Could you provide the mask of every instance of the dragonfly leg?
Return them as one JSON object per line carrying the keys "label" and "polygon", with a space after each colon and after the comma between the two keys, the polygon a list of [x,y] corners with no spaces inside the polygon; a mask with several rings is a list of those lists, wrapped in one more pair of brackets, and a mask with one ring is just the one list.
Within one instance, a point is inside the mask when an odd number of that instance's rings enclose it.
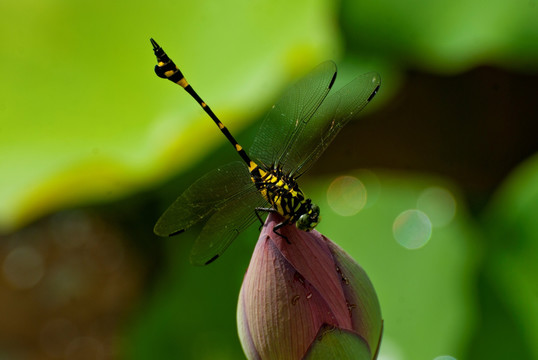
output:
{"label": "dragonfly leg", "polygon": [[[292,244],[291,243],[287,237],[279,232],[278,230],[289,223],[289,219],[284,221],[278,224],[273,228],[273,232],[278,235],[284,239],[285,239],[288,244]],[[277,210],[273,208],[264,208],[258,207],[254,209],[256,214],[261,224],[260,228],[260,231],[263,226],[263,222],[259,214],[259,212],[277,212]]]}
{"label": "dragonfly leg", "polygon": [[289,220],[286,220],[278,224],[273,228],[273,232],[278,235],[285,239],[288,244],[292,244],[291,243],[287,237],[279,232],[278,231],[279,229],[283,227],[289,223]]}
{"label": "dragonfly leg", "polygon": [[261,231],[262,228],[264,224],[264,222],[261,217],[259,213],[260,212],[268,213],[271,212],[277,212],[277,210],[273,208],[269,208],[257,207],[255,209],[255,213],[260,223],[259,231]]}

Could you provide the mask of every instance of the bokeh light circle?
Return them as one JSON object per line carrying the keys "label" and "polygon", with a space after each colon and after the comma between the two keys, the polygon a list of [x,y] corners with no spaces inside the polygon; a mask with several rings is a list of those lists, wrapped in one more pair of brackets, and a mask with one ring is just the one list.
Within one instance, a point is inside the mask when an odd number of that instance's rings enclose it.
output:
{"label": "bokeh light circle", "polygon": [[18,289],[28,289],[33,287],[44,277],[44,262],[41,254],[31,246],[20,246],[11,251],[4,260],[2,269],[5,279],[14,287]]}
{"label": "bokeh light circle", "polygon": [[433,227],[442,227],[448,225],[453,219],[456,213],[456,201],[453,195],[446,189],[439,187],[429,187],[421,193],[417,201],[417,208],[427,214],[431,222]]}
{"label": "bokeh light circle", "polygon": [[432,231],[432,224],[428,216],[422,211],[415,209],[410,209],[404,211],[397,216],[393,223],[393,236],[399,244],[408,249],[417,249],[423,247],[430,239]]}
{"label": "bokeh light circle", "polygon": [[332,181],[327,191],[327,198],[328,204],[334,212],[342,216],[353,216],[363,209],[367,201],[367,193],[366,188],[362,182],[355,177],[349,176],[340,176]]}

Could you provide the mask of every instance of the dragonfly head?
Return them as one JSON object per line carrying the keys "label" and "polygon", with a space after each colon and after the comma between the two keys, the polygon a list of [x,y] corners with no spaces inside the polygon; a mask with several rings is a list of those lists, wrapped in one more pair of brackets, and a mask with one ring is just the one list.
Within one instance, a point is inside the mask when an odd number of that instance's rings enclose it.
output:
{"label": "dragonfly head", "polygon": [[319,214],[320,212],[319,206],[311,203],[308,199],[305,205],[306,210],[299,218],[296,223],[296,227],[300,230],[305,231],[309,231],[315,228],[321,219]]}

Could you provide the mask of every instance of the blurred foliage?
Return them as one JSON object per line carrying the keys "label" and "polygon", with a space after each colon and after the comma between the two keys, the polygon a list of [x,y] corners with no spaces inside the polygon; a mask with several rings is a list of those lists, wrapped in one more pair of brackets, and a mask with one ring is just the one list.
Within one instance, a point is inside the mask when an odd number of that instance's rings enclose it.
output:
{"label": "blurred foliage", "polygon": [[[266,108],[266,104],[278,95],[290,78],[337,54],[340,43],[330,19],[335,17],[336,5],[326,1],[235,1],[210,5],[194,2],[173,2],[156,4],[145,2],[86,2],[82,3],[56,2],[1,2],[0,9],[5,18],[11,18],[14,23],[2,22],[2,46],[0,50],[1,101],[0,164],[0,231],[5,231],[58,208],[84,203],[113,200],[155,183],[176,171],[193,164],[222,140],[189,98],[165,82],[159,82],[152,70],[156,62],[148,39],[154,36],[178,63],[204,96],[236,132]],[[199,139],[204,139],[203,146],[199,146]]]}
{"label": "blurred foliage", "polygon": [[[481,289],[484,293],[480,315],[486,324],[473,342],[477,345],[471,352],[470,359],[479,355],[491,358],[496,358],[502,355],[506,358],[519,358],[538,359],[538,346],[535,335],[538,331],[538,223],[535,218],[538,213],[538,154],[520,165],[500,188],[486,212],[483,221],[486,234],[488,252],[485,258],[484,271],[479,280]],[[494,340],[512,343],[511,347],[491,349],[490,343]]]}
{"label": "blurred foliage", "polygon": [[[306,191],[322,208],[324,218],[318,229],[347,250],[368,272],[381,301],[385,325],[380,360],[428,360],[444,354],[460,359],[538,359],[535,335],[538,331],[538,228],[534,217],[538,210],[538,160],[535,156],[519,166],[499,188],[482,214],[477,206],[469,214],[465,202],[475,202],[476,193],[459,183],[475,170],[456,162],[467,160],[496,166],[502,161],[481,137],[509,138],[515,134],[507,123],[535,120],[519,102],[515,114],[503,101],[491,105],[503,122],[480,118],[475,101],[498,90],[498,80],[481,79],[493,92],[475,95],[464,79],[449,91],[467,96],[456,103],[441,90],[434,92],[439,102],[419,104],[429,87],[399,88],[411,70],[450,75],[481,66],[495,66],[515,72],[532,86],[522,90],[532,99],[538,60],[538,4],[535,0],[507,1],[332,1],[328,0],[193,2],[38,2],[1,1],[0,103],[0,233],[13,233],[0,238],[3,281],[0,287],[0,305],[6,310],[0,330],[0,359],[52,358],[37,355],[48,349],[43,340],[51,320],[60,318],[66,338],[55,338],[54,359],[90,353],[98,339],[107,345],[99,348],[97,358],[151,359],[156,358],[236,359],[243,357],[236,332],[235,311],[240,284],[258,233],[254,226],[232,245],[223,258],[203,269],[188,265],[188,252],[197,232],[186,233],[179,239],[161,240],[152,235],[152,225],[163,210],[182,190],[209,169],[234,159],[233,151],[191,98],[153,75],[154,58],[148,39],[153,36],[182,68],[188,79],[232,131],[244,145],[249,145],[261,116],[288,83],[325,59],[335,59],[340,66],[339,83],[363,71],[378,70],[383,80],[381,91],[356,127],[351,123],[341,136],[341,152],[325,159],[325,176],[300,180]],[[440,120],[448,108],[460,107],[471,115],[463,119],[462,141],[436,143],[440,151],[426,154],[427,164],[444,163],[455,172],[449,177],[419,173],[376,170],[372,173],[356,172],[357,130],[394,157],[402,154],[411,161],[418,155],[393,141],[418,131],[404,122],[387,137],[391,124],[402,123],[401,108],[384,113],[385,133],[368,132],[368,112],[388,108],[391,103],[410,105],[403,93],[419,97],[410,111],[417,117],[424,116],[423,108],[434,108],[430,126],[451,140]],[[324,197],[336,174],[328,170],[358,177],[369,194],[365,209],[350,218],[337,215]],[[410,251],[395,241],[392,229],[402,211],[419,208],[432,221],[431,234],[421,248]],[[452,193],[457,205],[455,218],[444,227],[433,226],[435,215],[422,208],[419,199],[432,186]],[[504,150],[513,165],[538,148],[531,135],[520,153]],[[458,158],[446,156],[464,143],[476,145]],[[31,268],[12,260],[20,256],[40,260]],[[17,281],[37,281],[35,288],[21,288]],[[9,277],[28,271],[35,279]],[[76,209],[42,219],[50,213],[68,208]],[[439,168],[430,165],[424,172],[436,172]],[[501,94],[513,92],[509,82]],[[471,129],[476,139],[465,137]]]}
{"label": "blurred foliage", "polygon": [[528,1],[484,0],[427,1],[419,0],[402,1],[392,0],[379,0],[353,1],[343,1],[341,13],[343,32],[351,51],[361,54],[376,55],[385,59],[396,59],[404,66],[418,67],[442,73],[452,73],[465,70],[473,66],[484,64],[493,64],[520,70],[536,71],[538,28],[536,21],[538,14],[538,4],[533,0]]}

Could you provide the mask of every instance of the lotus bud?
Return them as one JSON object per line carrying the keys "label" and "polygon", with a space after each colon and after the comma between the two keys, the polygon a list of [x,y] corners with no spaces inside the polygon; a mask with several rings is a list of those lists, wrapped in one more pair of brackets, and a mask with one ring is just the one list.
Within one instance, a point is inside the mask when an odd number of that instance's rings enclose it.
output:
{"label": "lotus bud", "polygon": [[299,230],[294,226],[286,226],[278,230],[282,237],[272,230],[283,219],[277,214],[270,213],[254,251],[240,291],[237,315],[239,335],[243,349],[248,359],[358,359],[371,360],[377,357],[382,331],[382,321],[380,308],[376,293],[364,270],[338,246],[315,230],[308,232]]}

